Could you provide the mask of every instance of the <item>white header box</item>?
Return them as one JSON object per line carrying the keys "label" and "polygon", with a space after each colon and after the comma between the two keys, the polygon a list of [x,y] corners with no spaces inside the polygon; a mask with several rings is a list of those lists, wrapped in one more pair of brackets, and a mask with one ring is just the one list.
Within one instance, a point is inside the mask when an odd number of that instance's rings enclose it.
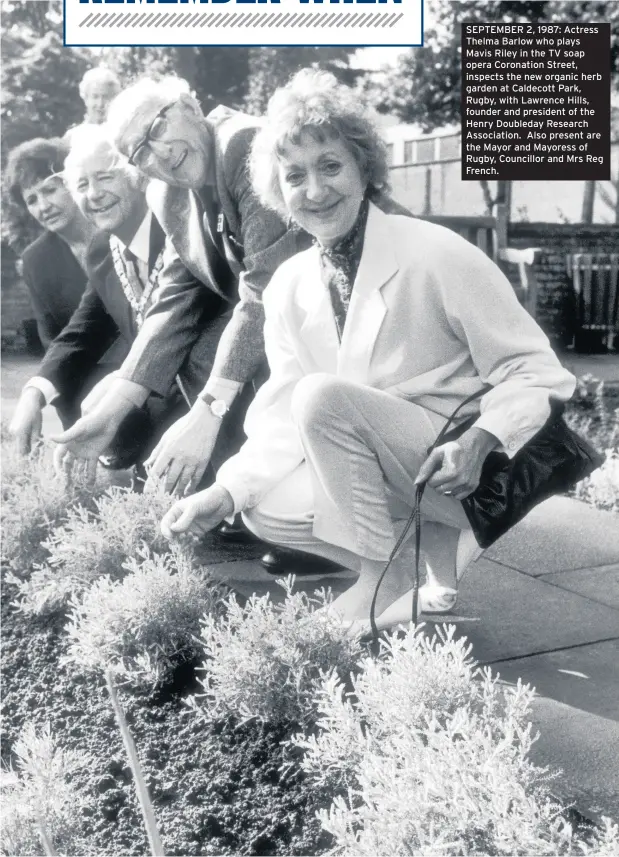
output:
{"label": "white header box", "polygon": [[64,43],[68,46],[314,46],[423,46],[423,0],[64,0]]}

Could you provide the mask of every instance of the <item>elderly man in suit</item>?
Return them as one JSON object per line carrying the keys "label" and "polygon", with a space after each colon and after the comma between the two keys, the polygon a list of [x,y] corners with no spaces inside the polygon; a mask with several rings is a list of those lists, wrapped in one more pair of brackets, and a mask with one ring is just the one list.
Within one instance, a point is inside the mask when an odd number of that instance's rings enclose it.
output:
{"label": "elderly man in suit", "polygon": [[[164,476],[168,490],[186,491],[195,489],[212,455],[214,445],[233,402],[245,384],[255,380],[264,363],[262,292],[280,263],[308,245],[310,239],[300,231],[290,231],[277,215],[265,209],[253,194],[245,164],[258,123],[254,118],[220,106],[205,117],[195,99],[184,91],[184,82],[169,80],[155,82],[146,78],[121,93],[111,105],[107,122],[120,151],[151,180],[147,190],[147,201],[168,237],[168,264],[162,269],[158,295],[114,384],[108,388],[95,409],[57,440],[66,443],[77,456],[97,458],[113,427],[118,425],[132,405],[139,405],[151,392],[164,393],[168,388],[199,322],[195,309],[195,293],[206,288],[235,308],[220,340],[212,371],[190,412],[168,430],[150,458],[151,476]],[[181,263],[190,273],[184,282],[177,274]]]}
{"label": "elderly man in suit", "polygon": [[[69,323],[53,343],[35,379],[31,380],[23,392],[14,429],[23,448],[31,444],[34,426],[40,423],[40,411],[45,403],[53,403],[59,410],[74,407],[97,376],[97,362],[108,347],[115,342],[120,343],[127,354],[152,300],[164,262],[165,234],[146,205],[143,177],[120,157],[102,129],[94,128],[80,134],[65,164],[66,179],[80,209],[101,231],[101,238],[93,244],[89,257],[89,284],[79,305]],[[112,445],[116,466],[127,466],[141,460],[170,421],[186,411],[200,390],[212,364],[219,336],[229,317],[225,300],[213,293],[201,288],[194,291],[195,303],[193,310],[199,323],[188,346],[179,376],[162,395],[152,394],[141,409],[132,408],[116,432]],[[115,377],[108,375],[101,383],[109,386]],[[191,278],[186,270],[182,274],[184,283]],[[82,406],[88,408],[88,398]]]}
{"label": "elderly man in suit", "polygon": [[24,143],[11,151],[6,168],[7,184],[10,198],[20,208],[25,209],[44,230],[40,236],[26,248],[22,256],[23,276],[29,292],[41,342],[46,349],[65,326],[79,303],[86,286],[86,255],[95,231],[94,225],[83,217],[65,185],[61,169],[69,148],[62,140],[37,138]]}

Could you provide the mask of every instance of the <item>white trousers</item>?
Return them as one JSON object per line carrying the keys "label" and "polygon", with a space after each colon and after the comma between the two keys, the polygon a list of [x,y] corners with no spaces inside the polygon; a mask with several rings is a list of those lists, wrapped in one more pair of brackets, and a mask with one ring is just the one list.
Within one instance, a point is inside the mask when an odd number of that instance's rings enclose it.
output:
{"label": "white trousers", "polygon": [[[260,503],[243,514],[247,527],[264,540],[324,557],[358,571],[361,559],[386,560],[412,508],[415,492],[414,481],[431,445],[445,421],[442,417],[388,393],[322,373],[306,376],[297,383],[292,403],[293,417],[300,433],[306,460],[264,496]],[[426,487],[422,503],[422,519],[460,530],[470,529],[460,502]]]}

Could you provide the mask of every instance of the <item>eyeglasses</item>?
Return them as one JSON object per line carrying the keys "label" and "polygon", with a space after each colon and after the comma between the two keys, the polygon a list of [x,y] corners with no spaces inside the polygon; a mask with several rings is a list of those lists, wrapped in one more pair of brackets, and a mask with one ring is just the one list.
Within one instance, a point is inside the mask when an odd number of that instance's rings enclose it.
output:
{"label": "eyeglasses", "polygon": [[161,108],[150,124],[144,136],[134,149],[128,159],[128,163],[133,166],[139,167],[144,165],[148,159],[147,155],[150,151],[149,144],[152,141],[157,141],[163,139],[168,129],[169,122],[166,118],[166,114],[176,102],[176,100]]}

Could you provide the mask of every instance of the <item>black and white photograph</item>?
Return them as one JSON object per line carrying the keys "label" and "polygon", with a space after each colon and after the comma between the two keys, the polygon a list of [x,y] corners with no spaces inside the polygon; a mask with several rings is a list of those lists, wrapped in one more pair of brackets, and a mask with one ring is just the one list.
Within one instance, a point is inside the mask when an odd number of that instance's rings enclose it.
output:
{"label": "black and white photograph", "polygon": [[619,854],[619,1],[425,0],[422,46],[66,46],[62,0],[0,0],[2,105],[1,412],[2,509],[0,855],[18,855],[259,855],[351,857]]}

